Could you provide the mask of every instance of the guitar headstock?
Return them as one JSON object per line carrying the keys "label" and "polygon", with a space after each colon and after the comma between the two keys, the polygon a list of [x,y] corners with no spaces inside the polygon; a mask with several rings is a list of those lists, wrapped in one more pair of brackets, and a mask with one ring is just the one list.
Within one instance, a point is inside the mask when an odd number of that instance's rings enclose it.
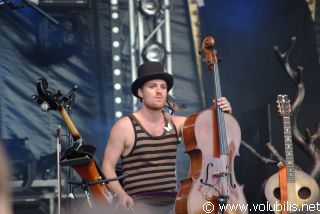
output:
{"label": "guitar headstock", "polygon": [[41,109],[44,111],[53,110],[57,110],[61,106],[65,106],[63,107],[69,106],[73,103],[75,99],[75,95],[74,93],[77,87],[78,86],[74,86],[74,87],[70,92],[65,95],[62,94],[59,90],[55,91],[52,91],[48,89],[48,83],[46,79],[44,78],[40,78],[37,82],[37,89],[38,95],[33,95],[33,99],[39,104]]}
{"label": "guitar headstock", "polygon": [[287,117],[291,116],[291,106],[290,101],[287,95],[285,94],[279,94],[281,95],[277,95],[277,107],[279,115],[283,117],[287,116]]}

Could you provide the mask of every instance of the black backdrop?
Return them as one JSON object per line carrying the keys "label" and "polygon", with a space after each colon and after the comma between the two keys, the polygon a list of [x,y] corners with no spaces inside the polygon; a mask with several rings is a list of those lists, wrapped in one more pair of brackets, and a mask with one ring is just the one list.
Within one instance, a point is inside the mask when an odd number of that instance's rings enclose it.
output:
{"label": "black backdrop", "polygon": [[[250,0],[239,1],[235,0],[223,1],[209,0],[204,2],[204,6],[200,8],[202,36],[211,35],[215,37],[217,51],[222,60],[219,65],[222,88],[222,94],[231,100],[234,111],[234,115],[237,119],[242,130],[242,139],[252,146],[259,152],[269,158],[268,149],[264,144],[270,141],[278,148],[280,153],[283,154],[281,120],[276,115],[276,106],[275,102],[277,94],[286,93],[292,101],[296,92],[296,86],[282,68],[273,50],[276,44],[282,51],[287,48],[291,37],[295,36],[297,40],[289,58],[290,63],[294,69],[299,65],[304,67],[302,78],[306,89],[304,103],[298,116],[298,125],[302,132],[306,127],[314,131],[320,118],[318,111],[320,99],[318,94],[320,74],[316,49],[314,26],[307,3],[303,0],[262,0],[258,1]],[[242,146],[240,152],[240,158],[236,158],[236,172],[239,183],[245,184],[244,190],[249,203],[264,202],[260,189],[263,183],[268,177],[277,171],[276,166],[265,165]],[[205,68],[203,72],[207,104],[209,104],[213,95],[212,80],[212,75]],[[311,160],[296,147],[295,154],[296,163],[301,166],[307,171],[310,169]],[[268,115],[268,105],[270,110],[270,115]]]}

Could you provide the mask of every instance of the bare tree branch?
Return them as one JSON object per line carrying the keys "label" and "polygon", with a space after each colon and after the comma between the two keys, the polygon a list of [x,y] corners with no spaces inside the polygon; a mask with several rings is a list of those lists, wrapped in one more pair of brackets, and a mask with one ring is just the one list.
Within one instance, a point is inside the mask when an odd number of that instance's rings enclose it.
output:
{"label": "bare tree branch", "polygon": [[279,162],[285,163],[285,160],[276,149],[269,141],[268,143],[266,143],[267,148],[268,148],[273,155],[277,158]]}
{"label": "bare tree branch", "polygon": [[274,164],[278,162],[276,161],[265,157],[259,153],[251,146],[244,141],[242,140],[241,142],[243,146],[249,150],[254,155],[260,160],[266,164]]}
{"label": "bare tree branch", "polygon": [[299,110],[305,94],[305,90],[304,86],[302,82],[301,75],[303,68],[300,66],[297,67],[297,71],[294,70],[289,63],[289,55],[296,41],[296,37],[292,37],[288,47],[286,51],[285,52],[281,52],[277,46],[274,47],[274,50],[278,59],[280,62],[283,68],[297,87],[297,91],[296,96],[292,104],[292,128],[293,139],[298,142],[303,147],[305,147],[305,140],[303,136],[297,127],[297,118],[296,116]]}
{"label": "bare tree branch", "polygon": [[[305,88],[301,76],[304,67],[298,66],[295,71],[291,66],[289,62],[289,55],[296,41],[296,37],[292,37],[288,46],[287,50],[282,53],[276,45],[274,48],[275,53],[283,68],[296,86],[296,95],[293,102],[292,107],[292,113],[291,122],[292,134],[293,142],[299,146],[310,158],[313,162],[310,172],[311,176],[315,178],[316,180],[320,179],[320,151],[315,144],[316,141],[320,139],[320,121],[318,124],[317,130],[313,133],[308,129],[306,129],[304,135],[299,131],[297,124],[297,116],[303,100],[305,95]],[[263,156],[256,151],[253,147],[246,143],[247,142],[242,141],[242,145],[255,155],[258,159],[267,164],[272,163],[277,163],[277,161]],[[266,145],[272,154],[281,162],[285,163],[285,159],[281,156],[274,146],[269,142]]]}

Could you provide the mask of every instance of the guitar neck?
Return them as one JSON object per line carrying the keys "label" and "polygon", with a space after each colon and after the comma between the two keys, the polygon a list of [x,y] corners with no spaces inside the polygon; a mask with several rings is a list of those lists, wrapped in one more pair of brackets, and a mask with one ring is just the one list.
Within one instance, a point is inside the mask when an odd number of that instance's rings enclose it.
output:
{"label": "guitar neck", "polygon": [[81,138],[79,131],[77,130],[68,114],[63,106],[60,106],[59,109],[59,111],[62,117],[70,132],[72,137],[73,137],[74,140],[77,140]]}
{"label": "guitar neck", "polygon": [[291,126],[290,117],[286,116],[284,116],[283,119],[284,136],[285,148],[285,155],[287,171],[287,179],[288,183],[295,183],[296,180],[295,175],[295,170],[294,159],[293,150],[292,137]]}

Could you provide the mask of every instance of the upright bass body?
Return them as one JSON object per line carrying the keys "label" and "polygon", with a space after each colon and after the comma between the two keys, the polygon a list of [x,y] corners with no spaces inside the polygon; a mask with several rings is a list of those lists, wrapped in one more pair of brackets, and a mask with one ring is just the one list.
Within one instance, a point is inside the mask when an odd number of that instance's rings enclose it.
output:
{"label": "upright bass body", "polygon": [[225,125],[227,138],[228,150],[228,156],[220,155],[219,150],[219,142],[214,142],[219,136],[216,120],[216,112],[212,108],[190,116],[186,119],[183,130],[183,135],[185,143],[185,153],[189,154],[191,163],[190,164],[189,175],[187,179],[182,181],[180,189],[176,199],[176,214],[192,214],[209,213],[219,213],[219,196],[223,191],[223,195],[227,195],[228,199],[225,206],[229,208],[223,213],[248,213],[245,209],[240,209],[240,206],[247,206],[246,200],[243,191],[243,186],[238,185],[235,178],[233,164],[235,156],[239,154],[239,148],[241,140],[241,135],[240,128],[236,120],[230,114],[224,114]]}

